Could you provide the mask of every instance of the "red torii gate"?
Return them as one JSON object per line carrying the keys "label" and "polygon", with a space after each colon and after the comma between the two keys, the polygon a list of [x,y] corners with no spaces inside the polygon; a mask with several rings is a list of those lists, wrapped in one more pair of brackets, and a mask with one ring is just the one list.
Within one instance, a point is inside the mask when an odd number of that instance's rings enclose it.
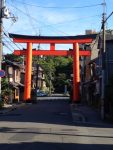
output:
{"label": "red torii gate", "polygon": [[[44,55],[48,56],[52,55],[57,56],[66,56],[71,55],[73,58],[73,102],[78,102],[80,99],[79,85],[80,81],[80,75],[79,60],[79,56],[90,56],[91,54],[92,53],[88,50],[82,51],[84,50],[79,50],[79,44],[87,43],[91,43],[93,39],[94,39],[96,35],[89,35],[71,36],[33,36],[23,35],[13,34],[9,34],[10,37],[14,39],[12,40],[17,43],[26,43],[27,45],[27,49],[25,50],[15,50],[14,53],[16,55],[25,55],[26,57],[26,61],[25,76],[25,80],[24,95],[24,99],[25,101],[29,101],[31,98],[31,81],[32,63],[32,55]],[[33,43],[42,44],[50,44],[50,50],[32,50],[32,45]],[[73,48],[72,51],[66,50],[56,50],[55,48],[55,44],[73,44]]]}

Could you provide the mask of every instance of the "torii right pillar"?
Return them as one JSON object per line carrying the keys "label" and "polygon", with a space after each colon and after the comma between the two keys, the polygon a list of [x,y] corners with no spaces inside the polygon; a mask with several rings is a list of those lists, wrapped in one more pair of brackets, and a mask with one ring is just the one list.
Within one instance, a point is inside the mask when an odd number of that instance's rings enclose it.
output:
{"label": "torii right pillar", "polygon": [[73,43],[73,97],[72,102],[76,103],[80,102],[80,69],[79,54],[79,44],[77,43]]}

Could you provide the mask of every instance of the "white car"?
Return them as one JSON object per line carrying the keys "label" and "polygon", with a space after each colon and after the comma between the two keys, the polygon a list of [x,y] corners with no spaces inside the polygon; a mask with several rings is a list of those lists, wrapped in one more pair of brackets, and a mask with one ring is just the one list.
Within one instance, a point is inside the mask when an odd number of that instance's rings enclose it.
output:
{"label": "white car", "polygon": [[39,97],[47,96],[47,94],[42,91],[37,91],[36,95]]}

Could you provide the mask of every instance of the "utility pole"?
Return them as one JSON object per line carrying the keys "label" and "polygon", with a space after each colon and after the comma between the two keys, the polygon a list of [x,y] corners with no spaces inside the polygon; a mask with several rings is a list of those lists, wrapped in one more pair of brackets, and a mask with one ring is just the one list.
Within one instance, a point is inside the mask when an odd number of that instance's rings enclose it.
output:
{"label": "utility pole", "polygon": [[102,67],[102,85],[101,100],[101,118],[104,119],[105,117],[105,109],[104,107],[105,103],[104,105],[105,101],[104,102],[105,94],[105,55],[106,45],[106,41],[105,36],[106,38],[105,33],[105,18],[106,20],[105,16],[106,18],[105,9],[106,5],[105,0],[104,0],[103,4],[103,8],[102,21],[102,28],[101,26],[102,32],[102,46],[101,53],[102,65],[101,63]]}
{"label": "utility pole", "polygon": [[[3,10],[4,4],[4,0],[0,0],[0,71],[2,68],[2,52],[3,50],[2,39],[3,25]],[[2,101],[1,96],[1,76],[0,79],[0,103]]]}
{"label": "utility pole", "polygon": [[[3,46],[2,42],[3,30],[3,18],[4,18],[8,19],[10,15],[9,11],[5,5],[5,0],[0,0],[0,70],[2,70],[2,60]],[[2,101],[1,96],[1,76],[0,79],[0,103]]]}
{"label": "utility pole", "polygon": [[107,20],[112,16],[113,12],[111,12],[109,16],[106,18],[105,8],[106,6],[105,0],[104,0],[103,7],[102,22],[102,28],[101,26],[102,32],[102,46],[101,53],[102,65],[101,63],[102,67],[102,85],[101,100],[101,118],[104,119],[105,117],[105,75],[106,61],[106,54],[105,56],[106,50],[106,28],[105,30]]}
{"label": "utility pole", "polygon": [[[102,65],[101,63],[102,67],[102,86],[101,99],[101,118],[104,119],[104,101],[105,93],[104,95],[105,91],[105,83],[104,85],[105,79],[105,25],[104,22],[102,26],[104,27],[102,27],[103,29],[102,33],[103,31],[102,36],[102,48],[101,53]],[[103,23],[104,21],[104,17],[105,17],[103,13]]]}

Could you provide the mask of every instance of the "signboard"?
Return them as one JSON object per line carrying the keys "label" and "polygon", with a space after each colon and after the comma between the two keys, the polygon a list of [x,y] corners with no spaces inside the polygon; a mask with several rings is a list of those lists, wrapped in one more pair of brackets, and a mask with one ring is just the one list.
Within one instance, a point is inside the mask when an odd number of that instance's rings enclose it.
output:
{"label": "signboard", "polygon": [[4,77],[5,75],[5,71],[4,70],[0,70],[0,77]]}

